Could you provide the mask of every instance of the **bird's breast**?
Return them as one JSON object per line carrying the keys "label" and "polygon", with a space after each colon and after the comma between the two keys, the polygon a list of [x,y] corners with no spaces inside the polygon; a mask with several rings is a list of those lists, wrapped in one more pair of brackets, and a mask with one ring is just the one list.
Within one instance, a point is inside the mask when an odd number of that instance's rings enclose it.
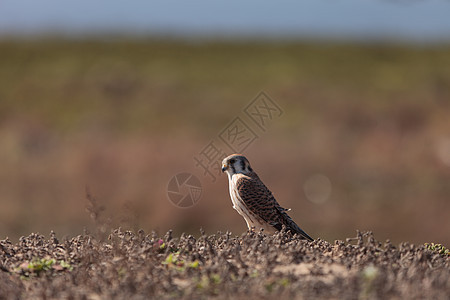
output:
{"label": "bird's breast", "polygon": [[264,228],[266,232],[272,232],[274,228],[263,221],[260,217],[249,210],[244,201],[237,188],[237,182],[241,177],[246,176],[241,174],[235,174],[230,178],[229,185],[230,198],[232,199],[233,207],[245,220],[249,229],[249,230],[254,229],[259,230],[260,228]]}

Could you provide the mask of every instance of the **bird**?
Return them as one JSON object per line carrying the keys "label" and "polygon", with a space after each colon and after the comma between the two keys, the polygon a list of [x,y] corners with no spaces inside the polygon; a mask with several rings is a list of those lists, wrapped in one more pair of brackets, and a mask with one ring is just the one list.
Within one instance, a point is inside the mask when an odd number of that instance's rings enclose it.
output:
{"label": "bird", "polygon": [[282,230],[283,226],[293,234],[297,234],[302,239],[309,241],[315,241],[298,226],[286,212],[290,210],[282,207],[278,203],[270,190],[266,187],[257,174],[252,168],[247,158],[241,154],[232,154],[222,160],[222,172],[226,172],[228,176],[230,197],[234,208],[245,220],[249,231],[264,229],[264,232],[273,233]]}

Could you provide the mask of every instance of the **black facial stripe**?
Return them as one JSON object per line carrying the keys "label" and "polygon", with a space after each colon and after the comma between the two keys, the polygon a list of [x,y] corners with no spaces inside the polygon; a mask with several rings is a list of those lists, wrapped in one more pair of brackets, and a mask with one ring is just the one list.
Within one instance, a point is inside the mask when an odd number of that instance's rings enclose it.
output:
{"label": "black facial stripe", "polygon": [[244,170],[245,170],[245,163],[242,159],[240,162],[241,166],[241,169]]}
{"label": "black facial stripe", "polygon": [[235,167],[232,163],[231,168],[233,172],[233,174],[236,173]]}

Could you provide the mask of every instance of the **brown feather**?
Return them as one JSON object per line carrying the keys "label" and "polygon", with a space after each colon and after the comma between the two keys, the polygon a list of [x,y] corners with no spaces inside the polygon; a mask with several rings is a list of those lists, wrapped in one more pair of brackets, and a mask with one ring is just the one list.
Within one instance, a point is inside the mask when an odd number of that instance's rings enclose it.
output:
{"label": "brown feather", "polygon": [[306,240],[313,241],[313,239],[307,234],[290,218],[286,212],[288,210],[280,206],[269,189],[264,185],[255,172],[251,172],[245,176],[241,176],[236,182],[236,188],[240,196],[248,210],[265,221],[271,226],[278,230],[281,230],[283,225],[291,232],[299,235]]}

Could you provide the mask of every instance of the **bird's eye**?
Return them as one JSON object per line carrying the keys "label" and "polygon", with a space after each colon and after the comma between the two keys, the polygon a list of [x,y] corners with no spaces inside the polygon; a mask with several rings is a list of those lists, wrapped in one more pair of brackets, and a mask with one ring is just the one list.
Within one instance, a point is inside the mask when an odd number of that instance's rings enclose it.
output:
{"label": "bird's eye", "polygon": [[235,159],[231,159],[229,162],[230,164],[234,164],[235,163]]}

